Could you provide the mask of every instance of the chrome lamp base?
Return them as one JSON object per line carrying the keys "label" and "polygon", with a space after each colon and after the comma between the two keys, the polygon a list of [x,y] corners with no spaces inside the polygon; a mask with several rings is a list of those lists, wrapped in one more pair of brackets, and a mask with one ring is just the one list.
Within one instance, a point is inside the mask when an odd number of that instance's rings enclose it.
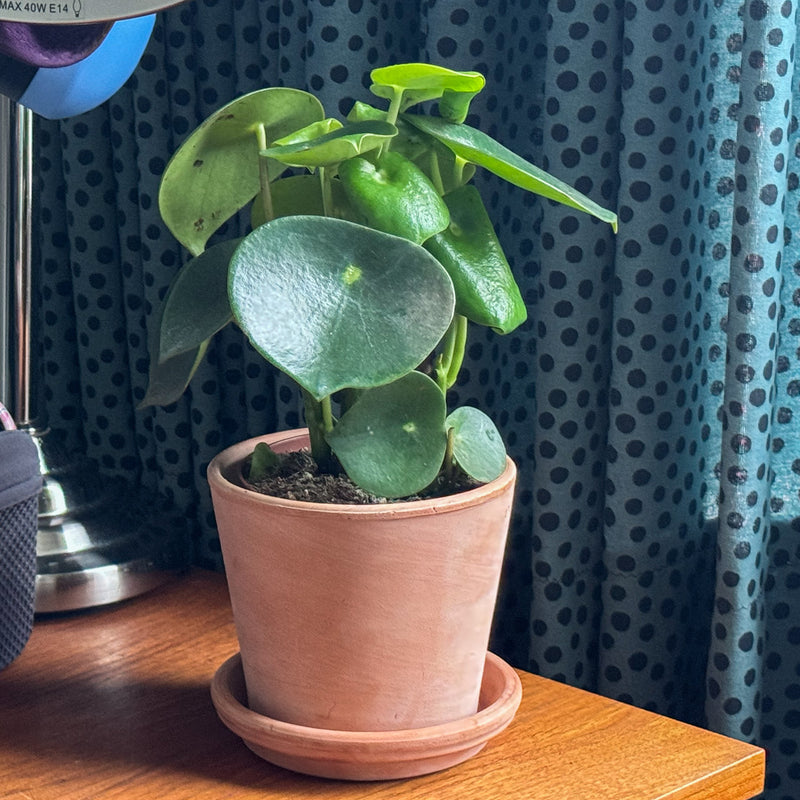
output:
{"label": "chrome lamp base", "polygon": [[54,445],[46,430],[28,429],[38,450],[44,483],[39,502],[39,521],[37,537],[37,572],[35,586],[35,611],[37,615],[77,610],[113,603],[139,595],[173,578],[186,566],[188,546],[184,520],[169,512],[153,498],[121,481],[104,481],[89,458],[70,462]]}

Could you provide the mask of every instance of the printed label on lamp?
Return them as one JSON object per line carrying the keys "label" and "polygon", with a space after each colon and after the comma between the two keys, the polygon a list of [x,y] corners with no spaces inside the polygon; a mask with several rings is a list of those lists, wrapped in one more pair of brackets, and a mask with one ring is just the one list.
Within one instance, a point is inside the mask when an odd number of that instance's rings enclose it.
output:
{"label": "printed label on lamp", "polygon": [[176,4],[181,0],[0,0],[0,21],[6,21],[49,24],[72,24],[107,21],[147,15]]}

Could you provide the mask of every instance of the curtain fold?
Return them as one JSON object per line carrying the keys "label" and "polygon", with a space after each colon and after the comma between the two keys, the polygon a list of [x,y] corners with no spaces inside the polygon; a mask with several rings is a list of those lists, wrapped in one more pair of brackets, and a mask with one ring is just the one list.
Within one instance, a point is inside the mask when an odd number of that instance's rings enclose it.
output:
{"label": "curtain fold", "polygon": [[[69,450],[88,453],[106,473],[160,492],[190,519],[195,563],[222,568],[204,469],[219,449],[245,437],[302,423],[300,400],[290,383],[261,360],[233,327],[218,334],[186,396],[170,407],[137,409],[147,384],[148,336],[170,280],[188,257],[159,220],[157,198],[160,175],[175,148],[204,117],[238,95],[267,85],[287,85],[317,92],[330,115],[344,116],[355,99],[370,101],[368,71],[383,64],[420,59],[485,73],[488,86],[474,102],[469,122],[620,214],[620,233],[575,211],[530,196],[484,173],[476,178],[526,299],[530,320],[508,337],[474,331],[453,401],[480,405],[495,417],[520,468],[519,489],[492,647],[518,666],[768,747],[768,800],[800,797],[800,565],[800,296],[797,17],[793,2],[715,0],[627,3],[521,0],[391,3],[374,0],[203,0],[162,11],[141,64],[123,89],[104,106],[70,121],[37,121],[42,404],[52,428]],[[248,220],[235,217],[225,230],[244,233]]]}

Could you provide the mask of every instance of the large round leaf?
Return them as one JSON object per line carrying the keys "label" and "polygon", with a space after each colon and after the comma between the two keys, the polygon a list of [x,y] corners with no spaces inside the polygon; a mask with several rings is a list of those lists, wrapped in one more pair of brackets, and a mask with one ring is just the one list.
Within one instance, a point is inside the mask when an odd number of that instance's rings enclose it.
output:
{"label": "large round leaf", "polygon": [[251,232],[238,247],[231,262],[228,290],[234,317],[259,352],[289,375],[318,400],[346,387],[366,388],[387,383],[414,369],[434,348],[449,326],[455,303],[452,283],[442,265],[425,250],[409,241],[343,220],[310,216],[276,218]]}
{"label": "large round leaf", "polygon": [[[269,87],[243,96],[226,105],[203,122],[178,149],[166,167],[159,190],[159,208],[163,219],[177,239],[195,256],[202,252],[209,237],[229,218],[248,203],[260,189],[258,158],[259,148],[258,127],[263,124],[268,143],[325,117],[320,103],[313,95],[299,90],[280,87]],[[278,165],[278,171],[285,169],[284,165]]]}
{"label": "large round leaf", "polygon": [[366,391],[347,412],[327,437],[331,447],[350,478],[368,492],[385,497],[405,497],[419,492],[432,482],[440,470],[446,449],[445,415],[446,411],[444,395],[431,379],[419,372],[412,372],[393,383]]}

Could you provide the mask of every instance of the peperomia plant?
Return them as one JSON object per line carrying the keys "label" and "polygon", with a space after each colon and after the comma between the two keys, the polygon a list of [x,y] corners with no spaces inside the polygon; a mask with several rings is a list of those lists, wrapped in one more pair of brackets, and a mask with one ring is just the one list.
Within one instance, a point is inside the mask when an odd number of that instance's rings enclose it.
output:
{"label": "peperomia plant", "polygon": [[[314,95],[289,88],[267,88],[245,95],[217,111],[189,136],[169,162],[160,184],[159,205],[164,222],[194,257],[178,273],[167,294],[153,343],[149,389],[142,405],[171,403],[185,390],[212,336],[233,319],[261,355],[296,381],[302,391],[312,454],[323,471],[342,470],[367,492],[395,499],[422,491],[441,475],[461,471],[481,482],[491,481],[505,468],[505,447],[491,419],[477,408],[463,407],[448,413],[445,397],[457,378],[464,354],[469,321],[508,334],[526,319],[526,306],[472,177],[477,167],[487,169],[514,185],[589,213],[616,228],[616,216],[464,122],[472,99],[484,86],[483,75],[424,64],[403,64],[372,70],[372,93],[388,101],[387,111],[356,102],[345,123],[328,117]],[[222,223],[251,203],[251,232],[241,239],[207,244]],[[268,469],[276,457],[263,446],[254,454],[251,473]],[[436,100],[437,115],[408,112],[411,107]]]}

